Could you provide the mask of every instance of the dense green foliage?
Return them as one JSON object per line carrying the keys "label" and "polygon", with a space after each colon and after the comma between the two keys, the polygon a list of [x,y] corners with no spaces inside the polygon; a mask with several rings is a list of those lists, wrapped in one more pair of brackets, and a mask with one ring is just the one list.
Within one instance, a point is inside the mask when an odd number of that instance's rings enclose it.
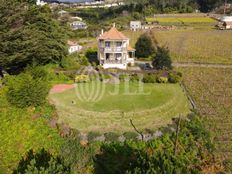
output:
{"label": "dense green foliage", "polygon": [[16,174],[46,174],[44,173],[51,174],[49,173],[58,174],[70,174],[70,168],[69,166],[65,166],[63,161],[58,157],[53,157],[49,152],[44,149],[42,149],[38,152],[33,152],[33,150],[31,150],[27,153],[25,157],[22,158],[18,165],[17,169],[15,169],[13,173]]}
{"label": "dense green foliage", "polygon": [[25,67],[29,64],[35,63],[38,64],[45,64],[49,63],[60,62],[62,58],[64,58],[67,53],[65,43],[64,33],[58,23],[52,19],[49,7],[42,7],[31,5],[27,3],[18,2],[14,0],[1,0],[0,3],[0,67],[2,67],[11,73],[18,73]]}
{"label": "dense green foliage", "polygon": [[110,173],[114,174],[119,173],[149,173],[166,174],[164,173],[172,174],[176,173],[185,174],[190,173],[194,174],[198,173],[202,173],[202,170],[206,161],[210,161],[213,156],[212,154],[213,148],[209,134],[205,129],[202,121],[195,117],[190,121],[185,120],[179,121],[178,118],[175,122],[175,129],[179,128],[178,134],[175,132],[171,132],[167,133],[158,139],[147,142],[137,142],[131,141],[123,143],[114,142],[107,144],[106,143],[101,146],[101,153],[96,155],[95,168],[95,173]]}
{"label": "dense green foliage", "polygon": [[[67,138],[65,142],[61,148],[60,153],[61,158],[64,159],[64,164],[71,167],[71,170],[73,174],[80,173],[92,173],[93,167],[91,167],[93,163],[93,157],[96,152],[96,148],[94,144],[93,144],[89,146],[82,146],[79,139],[75,137],[71,137],[73,138]],[[86,171],[88,172],[83,172]]]}
{"label": "dense green foliage", "polygon": [[168,69],[172,69],[172,61],[170,56],[169,49],[165,47],[157,47],[157,51],[153,59],[152,64],[154,68],[159,70]]}
{"label": "dense green foliage", "polygon": [[46,103],[46,98],[48,94],[49,90],[49,84],[47,80],[47,72],[42,68],[38,67],[34,67],[34,69],[28,73],[21,73],[20,75],[16,76],[7,76],[4,80],[6,85],[8,89],[7,96],[9,102],[14,105],[18,107],[38,106],[43,104]]}
{"label": "dense green foliage", "polygon": [[152,39],[148,33],[146,33],[142,35],[138,38],[138,40],[135,45],[136,53],[136,57],[141,58],[147,58],[153,54],[154,54],[155,50],[155,46]]}
{"label": "dense green foliage", "polygon": [[54,154],[58,153],[61,144],[63,140],[59,135],[57,130],[53,129],[48,126],[48,119],[50,119],[54,113],[54,107],[45,104],[42,106],[34,108],[31,107],[26,109],[17,108],[9,104],[7,100],[6,95],[7,90],[4,86],[0,91],[0,145],[0,173],[7,173],[7,168],[9,172],[11,169],[16,167],[16,163],[20,160],[25,153],[31,149],[37,150],[43,148],[50,151]]}

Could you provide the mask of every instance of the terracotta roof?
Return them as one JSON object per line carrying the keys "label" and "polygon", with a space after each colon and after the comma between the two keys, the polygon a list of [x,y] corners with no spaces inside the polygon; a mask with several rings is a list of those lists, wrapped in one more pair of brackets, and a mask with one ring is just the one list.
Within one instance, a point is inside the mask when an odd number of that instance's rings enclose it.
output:
{"label": "terracotta roof", "polygon": [[128,51],[134,51],[136,50],[129,45],[127,48]]}
{"label": "terracotta roof", "polygon": [[228,25],[232,26],[232,21],[230,22],[225,22],[226,25]]}
{"label": "terracotta roof", "polygon": [[74,46],[78,45],[77,41],[72,40],[68,40],[67,43],[69,46]]}
{"label": "terracotta roof", "polygon": [[127,40],[128,38],[122,33],[117,30],[116,27],[112,27],[109,31],[104,33],[101,35],[100,35],[98,39],[102,39],[117,40]]}

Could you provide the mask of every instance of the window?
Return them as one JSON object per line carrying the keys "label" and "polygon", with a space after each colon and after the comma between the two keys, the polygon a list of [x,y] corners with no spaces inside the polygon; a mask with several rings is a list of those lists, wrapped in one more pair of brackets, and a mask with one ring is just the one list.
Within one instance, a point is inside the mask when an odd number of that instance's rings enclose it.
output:
{"label": "window", "polygon": [[105,42],[105,47],[109,48],[110,46],[110,42],[106,41],[108,42]]}
{"label": "window", "polygon": [[119,47],[123,46],[122,45],[122,42],[116,42],[116,46]]}
{"label": "window", "polygon": [[109,59],[110,58],[110,54],[108,53],[106,53],[106,59]]}
{"label": "window", "polygon": [[122,56],[122,54],[118,53],[116,53],[116,59],[123,57]]}

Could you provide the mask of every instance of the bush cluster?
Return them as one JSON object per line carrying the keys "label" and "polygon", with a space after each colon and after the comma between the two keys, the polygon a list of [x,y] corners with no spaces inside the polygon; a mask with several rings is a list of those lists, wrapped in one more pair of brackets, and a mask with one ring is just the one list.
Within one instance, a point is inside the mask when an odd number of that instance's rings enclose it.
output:
{"label": "bush cluster", "polygon": [[77,75],[75,78],[75,82],[78,83],[86,83],[90,81],[90,79],[88,75],[82,75],[84,74],[80,75]]}
{"label": "bush cluster", "polygon": [[50,86],[47,80],[48,74],[47,75],[43,69],[38,67],[31,71],[23,73],[17,76],[7,76],[4,80],[8,88],[7,97],[8,101],[12,104],[18,107],[38,106],[43,104],[46,102],[46,98],[48,94]]}
{"label": "bush cluster", "polygon": [[168,77],[168,81],[171,83],[176,83],[180,82],[182,75],[182,74],[178,72],[178,73],[173,72],[169,72]]}
{"label": "bush cluster", "polygon": [[182,74],[178,72],[177,72],[172,71],[168,72],[168,74],[145,74],[142,80],[145,83],[177,83],[181,81]]}
{"label": "bush cluster", "polygon": [[132,82],[138,82],[140,79],[139,75],[134,73],[135,74],[120,74],[119,76],[119,80],[123,82],[123,81],[128,80]]}

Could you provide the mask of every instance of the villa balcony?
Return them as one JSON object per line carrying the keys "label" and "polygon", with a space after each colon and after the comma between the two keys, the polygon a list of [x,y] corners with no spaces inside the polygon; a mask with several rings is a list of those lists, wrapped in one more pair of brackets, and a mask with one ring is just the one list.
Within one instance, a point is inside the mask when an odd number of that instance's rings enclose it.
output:
{"label": "villa balcony", "polygon": [[124,52],[128,50],[124,47],[102,47],[100,48],[101,52]]}
{"label": "villa balcony", "polygon": [[121,64],[128,63],[126,61],[121,59],[122,60],[112,60],[108,59],[110,60],[102,60],[101,63],[108,64]]}

